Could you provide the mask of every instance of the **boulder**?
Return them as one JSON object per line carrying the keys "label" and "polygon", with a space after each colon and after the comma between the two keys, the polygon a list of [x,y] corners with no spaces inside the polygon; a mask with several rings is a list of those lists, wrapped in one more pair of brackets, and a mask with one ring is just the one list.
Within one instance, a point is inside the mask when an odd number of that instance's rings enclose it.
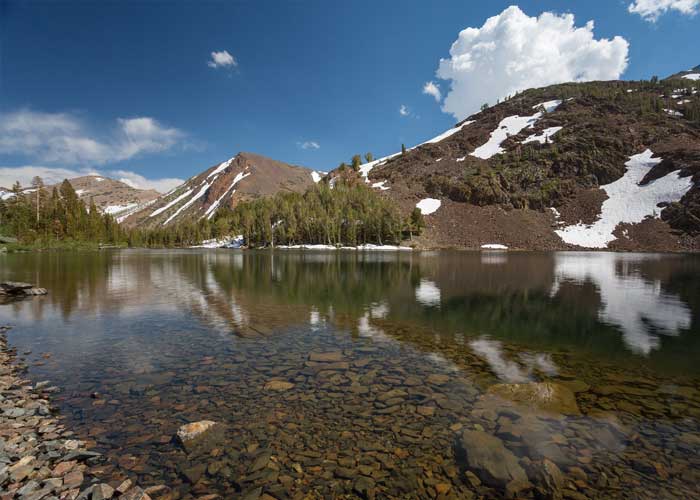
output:
{"label": "boulder", "polygon": [[550,382],[529,383],[495,384],[488,388],[487,394],[520,404],[532,409],[540,410],[549,413],[569,415],[581,415],[575,396],[572,390],[562,384]]}
{"label": "boulder", "polygon": [[218,445],[223,440],[224,434],[222,425],[216,422],[207,420],[203,420],[181,426],[177,432],[177,438],[187,453],[204,453],[209,451]]}
{"label": "boulder", "polygon": [[496,437],[483,431],[473,430],[467,430],[462,433],[459,439],[458,445],[464,455],[468,469],[474,473],[485,483],[496,487],[503,488],[512,481],[520,483],[526,483],[528,479],[524,469],[519,465],[517,457],[505,447],[502,441]]}

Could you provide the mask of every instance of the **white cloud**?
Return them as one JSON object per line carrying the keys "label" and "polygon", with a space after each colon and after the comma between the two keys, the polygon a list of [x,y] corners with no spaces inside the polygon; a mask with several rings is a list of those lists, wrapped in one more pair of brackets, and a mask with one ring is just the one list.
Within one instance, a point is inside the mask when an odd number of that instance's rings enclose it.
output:
{"label": "white cloud", "polygon": [[159,192],[163,193],[183,183],[183,179],[173,178],[148,179],[141,175],[131,171],[123,170],[108,170],[102,171],[91,169],[74,169],[66,168],[28,165],[16,167],[0,167],[0,187],[10,188],[17,180],[25,187],[29,186],[35,176],[41,177],[46,185],[57,184],[64,180],[89,175],[97,175],[116,179],[138,189],[154,189]]}
{"label": "white cloud", "polygon": [[459,120],[478,110],[479,106],[486,102],[494,103],[498,99],[522,90],[570,81],[606,80],[619,78],[627,66],[628,43],[623,37],[595,40],[593,32],[594,25],[591,20],[583,27],[574,27],[574,15],[545,12],[538,17],[529,17],[516,6],[511,6],[498,15],[488,19],[481,28],[467,28],[460,32],[458,38],[452,45],[449,58],[441,59],[437,73],[438,78],[452,81],[442,107],[443,111],[451,113]]}
{"label": "white cloud", "polygon": [[175,178],[169,178],[149,179],[132,171],[122,170],[107,171],[107,176],[114,178],[132,187],[139,189],[152,189],[162,193],[164,193],[180,185],[185,182],[183,179]]}
{"label": "white cloud", "polygon": [[432,81],[428,81],[430,82],[426,82],[423,88],[423,94],[431,95],[435,98],[436,102],[440,102],[442,97],[439,85]]}
{"label": "white cloud", "polygon": [[628,5],[628,12],[638,14],[644,19],[651,22],[655,22],[663,14],[671,10],[675,10],[682,14],[693,16],[700,11],[700,0],[636,0]]}
{"label": "white cloud", "polygon": [[301,149],[308,150],[316,150],[320,149],[320,145],[318,142],[314,141],[307,141],[303,142],[298,142],[297,144]]}
{"label": "white cloud", "polygon": [[410,115],[410,111],[406,105],[402,104],[399,109],[399,114],[402,116],[408,116]]}
{"label": "white cloud", "polygon": [[166,127],[150,117],[122,118],[117,120],[117,126],[106,138],[95,138],[78,117],[65,113],[44,113],[24,109],[10,113],[0,114],[0,154],[14,154],[48,163],[83,164],[102,164],[126,160],[145,153],[157,153],[170,149],[185,138],[185,133],[175,128]]}
{"label": "white cloud", "polygon": [[164,127],[152,118],[146,117],[139,117],[128,119],[117,119],[124,136],[120,141],[117,147],[117,155],[121,159],[127,159],[142,153],[155,153],[164,151],[173,147],[184,135],[179,129]]}
{"label": "white cloud", "polygon": [[219,52],[215,51],[211,52],[211,59],[207,63],[208,66],[212,68],[231,67],[237,67],[238,63],[234,57],[226,50],[224,50]]}

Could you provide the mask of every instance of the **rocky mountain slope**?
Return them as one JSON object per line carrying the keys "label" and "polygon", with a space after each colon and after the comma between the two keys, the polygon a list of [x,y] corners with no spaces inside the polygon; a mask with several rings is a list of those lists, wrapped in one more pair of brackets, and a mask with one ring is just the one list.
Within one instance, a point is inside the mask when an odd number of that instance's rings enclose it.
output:
{"label": "rocky mountain slope", "polygon": [[700,87],[692,69],[659,82],[618,81],[565,84],[529,90],[471,116],[440,136],[406,151],[361,165],[357,173],[349,168],[333,170],[326,180],[332,184],[340,177],[362,180],[397,201],[406,215],[417,205],[424,214],[427,227],[421,243],[427,246],[452,246],[477,248],[484,244],[499,243],[513,248],[547,249],[604,248],[626,250],[671,250],[700,249]]}
{"label": "rocky mountain slope", "polygon": [[[121,181],[98,175],[88,175],[75,178],[68,179],[79,198],[89,205],[92,199],[101,212],[112,214],[120,222],[131,214],[152,204],[161,194],[154,190],[146,190],[135,188]],[[0,199],[8,200],[15,195],[11,189],[0,187]],[[24,188],[22,192],[28,195],[35,192],[35,188]],[[55,187],[59,187],[60,184],[44,186],[49,193]]]}
{"label": "rocky mountain slope", "polygon": [[114,216],[119,222],[131,214],[152,204],[160,195],[157,191],[137,189],[123,182],[98,175],[89,175],[68,180],[80,198],[89,204],[92,199],[100,210]]}
{"label": "rocky mountain slope", "polygon": [[667,78],[667,80],[676,79],[680,78],[687,79],[693,81],[700,81],[700,65],[690,68],[692,69],[679,72]]}
{"label": "rocky mountain slope", "polygon": [[205,218],[212,218],[220,207],[233,207],[239,202],[277,193],[284,190],[302,192],[321,179],[321,175],[309,169],[273,160],[257,154],[241,152],[232,158],[217,165],[213,166],[189,179],[181,185],[162,196],[153,204],[130,215],[123,222],[130,226],[152,227],[164,226],[183,221],[195,221]]}

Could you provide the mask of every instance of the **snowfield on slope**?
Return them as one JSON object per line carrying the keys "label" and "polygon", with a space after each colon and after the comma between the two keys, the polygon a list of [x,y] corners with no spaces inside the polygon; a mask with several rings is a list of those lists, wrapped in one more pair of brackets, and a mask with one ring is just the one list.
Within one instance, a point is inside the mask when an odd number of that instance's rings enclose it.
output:
{"label": "snowfield on slope", "polygon": [[691,80],[696,81],[700,81],[700,73],[691,73],[683,76],[682,77],[682,78]]}
{"label": "snowfield on slope", "polygon": [[204,181],[199,191],[183,205],[172,215],[162,224],[166,225],[179,215],[183,211],[193,204],[196,200],[202,197],[208,190],[211,185],[205,181]]}
{"label": "snowfield on slope", "polygon": [[208,220],[212,218],[218,208],[220,203],[227,194],[231,191],[231,194],[235,193],[235,189],[233,189],[238,182],[244,178],[250,175],[250,172],[246,173],[240,172],[235,177],[228,189],[208,208],[202,218],[206,216]]}
{"label": "snowfield on slope", "polygon": [[183,193],[179,196],[164,206],[160,208],[153,211],[148,217],[153,217],[158,215],[162,213],[178,203],[191,194],[193,190],[189,189]]}
{"label": "snowfield on slope", "polygon": [[423,215],[429,215],[435,212],[439,209],[441,205],[441,200],[431,198],[427,198],[420,201],[415,206],[420,210]]}
{"label": "snowfield on slope", "polygon": [[551,142],[550,138],[564,127],[558,126],[556,127],[550,127],[544,130],[539,134],[535,134],[531,135],[521,142],[524,144],[532,142],[539,142],[540,144],[544,144],[548,142]]}
{"label": "snowfield on slope", "polygon": [[[509,136],[516,135],[526,128],[532,128],[535,124],[544,114],[542,111],[538,111],[530,116],[524,116],[514,115],[502,119],[496,129],[492,132],[488,141],[474,150],[470,155],[483,159],[488,159],[505,151],[501,145]],[[533,109],[537,110],[543,108],[548,113],[554,111],[561,104],[562,100],[553,100],[534,105]]]}
{"label": "snowfield on slope", "polygon": [[678,171],[672,172],[643,186],[639,184],[652,167],[663,160],[659,158],[652,158],[653,152],[648,149],[642,153],[631,156],[629,161],[625,163],[627,170],[621,178],[610,184],[601,187],[609,197],[603,202],[599,218],[593,225],[578,224],[565,227],[555,231],[564,242],[587,248],[607,248],[608,244],[617,238],[612,234],[619,223],[640,223],[648,216],[659,217],[661,210],[657,205],[663,202],[675,202],[680,200],[693,185],[691,176],[681,178]]}
{"label": "snowfield on slope", "polygon": [[[413,147],[406,149],[409,151],[424,145],[436,143],[441,141],[453,135],[474,122],[473,120],[471,121],[467,121],[459,125],[444,132],[443,133]],[[368,178],[369,172],[376,166],[384,164],[389,160],[401,155],[400,151],[399,153],[395,153],[361,165],[360,164],[359,171],[366,183],[370,182]]]}
{"label": "snowfield on slope", "polygon": [[220,173],[230,166],[230,165],[237,157],[236,155],[228,160],[222,163],[210,173],[207,175],[207,179],[211,178],[211,177]]}

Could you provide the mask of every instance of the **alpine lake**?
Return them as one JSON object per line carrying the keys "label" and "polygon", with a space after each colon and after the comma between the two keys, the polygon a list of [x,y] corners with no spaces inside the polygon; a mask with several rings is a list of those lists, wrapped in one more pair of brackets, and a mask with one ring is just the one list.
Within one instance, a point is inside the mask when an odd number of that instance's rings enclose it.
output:
{"label": "alpine lake", "polygon": [[[105,458],[99,467],[106,480],[130,477],[143,486],[165,484],[169,498],[189,499],[216,493],[222,498],[620,498],[700,498],[700,255],[667,254],[483,252],[353,252],[200,250],[195,249],[0,254],[0,279],[29,282],[48,289],[49,295],[0,304],[0,325],[12,325],[7,338],[29,365],[28,377],[35,382],[47,380],[61,389],[53,398],[69,429]],[[182,425],[203,420],[215,421],[222,431],[204,448],[188,453],[175,436]]]}

